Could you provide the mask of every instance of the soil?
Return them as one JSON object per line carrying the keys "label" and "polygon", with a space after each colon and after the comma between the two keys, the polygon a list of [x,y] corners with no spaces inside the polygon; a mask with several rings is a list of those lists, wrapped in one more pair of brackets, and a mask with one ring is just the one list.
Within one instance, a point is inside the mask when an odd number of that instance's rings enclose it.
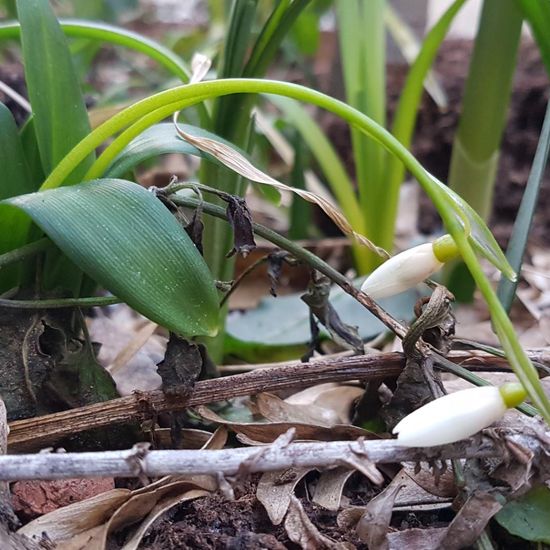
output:
{"label": "soil", "polygon": [[[254,482],[242,488],[233,501],[228,500],[219,494],[186,503],[176,507],[153,525],[140,546],[143,550],[191,549],[240,550],[290,550],[299,549],[299,546],[290,541],[283,525],[273,526],[263,506],[255,497],[256,483]],[[336,524],[337,513],[326,510],[309,502],[306,497],[300,500],[308,516],[322,534],[338,542],[349,542],[359,550],[366,549],[366,545],[360,542],[353,530],[339,528]],[[260,476],[254,476],[256,482]]]}

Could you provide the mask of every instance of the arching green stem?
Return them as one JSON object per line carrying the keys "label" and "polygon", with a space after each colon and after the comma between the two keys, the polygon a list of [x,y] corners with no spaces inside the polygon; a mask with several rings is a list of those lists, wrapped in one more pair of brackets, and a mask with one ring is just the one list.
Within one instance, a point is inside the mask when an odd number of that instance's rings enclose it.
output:
{"label": "arching green stem", "polygon": [[[229,79],[192,84],[165,91],[137,103],[118,114],[95,130],[77,145],[54,170],[41,189],[54,188],[62,184],[64,180],[88,154],[108,138],[153,112],[158,112],[147,119],[147,124],[152,124],[164,116],[165,109],[175,111],[192,105],[204,99],[237,93],[268,93],[282,95],[313,104],[332,112],[377,141],[388,151],[399,158],[428,194],[442,217],[448,231],[454,238],[464,260],[490,308],[494,324],[514,371],[527,390],[532,401],[539,409],[546,421],[550,423],[550,404],[541,386],[536,371],[518,342],[514,329],[482,269],[457,217],[452,201],[441,187],[437,185],[431,176],[405,147],[385,129],[363,114],[346,104],[319,92],[291,83],[254,79]],[[112,151],[100,161],[106,165],[112,160],[110,156],[117,153]]]}

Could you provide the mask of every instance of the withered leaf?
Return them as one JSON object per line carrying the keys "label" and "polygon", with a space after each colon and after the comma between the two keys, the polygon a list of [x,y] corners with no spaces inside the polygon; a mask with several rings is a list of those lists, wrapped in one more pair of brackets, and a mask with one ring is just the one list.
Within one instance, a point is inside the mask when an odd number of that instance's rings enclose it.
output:
{"label": "withered leaf", "polygon": [[339,509],[342,495],[345,484],[354,472],[354,470],[344,466],[340,466],[336,468],[322,472],[316,486],[312,501],[318,505],[329,510],[335,511]]}
{"label": "withered leaf", "polygon": [[279,525],[283,520],[288,510],[293,493],[296,486],[312,468],[291,468],[284,471],[267,472],[263,474],[258,484],[256,494],[257,499],[263,504],[273,525]]}
{"label": "withered leaf", "polygon": [[201,254],[203,254],[203,246],[202,242],[203,236],[204,225],[202,221],[202,209],[200,204],[194,211],[191,219],[188,224],[184,228],[187,233]]}
{"label": "withered leaf", "polygon": [[201,371],[203,360],[198,345],[190,342],[171,333],[164,359],[158,365],[158,373],[162,379],[162,386],[163,390],[167,395],[184,397],[189,395]]}
{"label": "withered leaf", "polygon": [[344,323],[340,318],[338,314],[329,301],[331,282],[326,276],[313,270],[307,293],[300,297],[308,306],[310,310],[324,327],[326,328],[332,338],[338,343],[349,349],[353,349],[357,353],[363,354],[363,342],[359,336],[357,327],[351,326]]}
{"label": "withered leaf", "polygon": [[239,253],[245,256],[256,247],[252,226],[252,218],[249,210],[243,197],[229,195],[225,195],[223,199],[228,201],[228,205],[226,209],[228,220],[233,229],[234,235],[234,247],[226,256],[230,257],[237,253]]}
{"label": "withered leaf", "polygon": [[267,272],[270,282],[270,294],[275,297],[277,296],[276,288],[277,288],[280,278],[282,270],[284,259],[288,256],[288,252],[279,250],[268,255],[268,263]]}

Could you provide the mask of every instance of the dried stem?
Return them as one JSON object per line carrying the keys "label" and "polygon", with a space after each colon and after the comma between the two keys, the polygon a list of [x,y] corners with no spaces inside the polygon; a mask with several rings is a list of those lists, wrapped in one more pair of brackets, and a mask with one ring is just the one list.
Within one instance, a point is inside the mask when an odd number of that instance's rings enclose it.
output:
{"label": "dried stem", "polygon": [[[353,380],[377,380],[399,376],[404,364],[402,353],[381,353],[361,356],[340,356],[329,358],[317,358],[306,364],[298,362],[286,363],[276,367],[266,366],[245,373],[197,382],[191,395],[186,399],[166,396],[162,391],[137,392],[133,395],[61,412],[12,422],[8,439],[9,451],[22,452],[39,449],[53,444],[63,437],[90,429],[150,418],[160,412],[182,410],[189,407],[266,391],[274,392],[282,390],[302,388],[327,382],[341,382]],[[452,360],[459,363],[467,362],[470,369],[481,368],[485,370],[503,370],[505,364],[501,359],[488,357],[477,353],[473,355],[463,353],[453,353]]]}
{"label": "dried stem", "polygon": [[19,452],[38,449],[52,444],[63,437],[90,429],[149,418],[160,412],[182,410],[189,407],[227,399],[238,396],[251,395],[264,391],[276,391],[309,386],[325,382],[334,382],[358,379],[378,379],[398,376],[404,365],[402,353],[387,353],[375,355],[347,357],[336,360],[319,361],[314,364],[300,364],[282,367],[261,369],[252,372],[197,382],[192,393],[187,399],[179,397],[168,397],[160,390],[149,392],[137,392],[132,395],[57,413],[11,422],[8,442],[9,450]]}
{"label": "dried stem", "polygon": [[47,479],[62,479],[84,477],[156,477],[181,474],[190,475],[202,474],[235,475],[245,463],[248,473],[284,470],[291,468],[317,468],[332,467],[336,464],[368,461],[372,463],[394,463],[406,461],[415,462],[460,458],[500,456],[503,447],[488,437],[477,437],[472,439],[440,447],[418,449],[399,446],[395,440],[387,440],[316,442],[301,442],[283,446],[234,448],[222,450],[173,450],[147,451],[141,444],[128,451],[116,451],[73,453],[42,453],[31,455],[9,455],[0,457],[0,480]]}

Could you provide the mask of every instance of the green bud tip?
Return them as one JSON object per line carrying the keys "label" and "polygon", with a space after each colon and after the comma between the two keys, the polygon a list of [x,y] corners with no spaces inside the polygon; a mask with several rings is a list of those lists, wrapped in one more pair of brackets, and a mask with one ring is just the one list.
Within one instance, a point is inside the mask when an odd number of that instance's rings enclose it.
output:
{"label": "green bud tip", "polygon": [[510,408],[514,408],[521,404],[527,395],[527,393],[524,388],[520,383],[507,383],[500,386],[499,390],[506,407]]}
{"label": "green bud tip", "polygon": [[459,256],[459,251],[457,246],[454,240],[451,235],[447,234],[435,240],[432,244],[433,253],[438,261],[442,263],[445,263]]}

